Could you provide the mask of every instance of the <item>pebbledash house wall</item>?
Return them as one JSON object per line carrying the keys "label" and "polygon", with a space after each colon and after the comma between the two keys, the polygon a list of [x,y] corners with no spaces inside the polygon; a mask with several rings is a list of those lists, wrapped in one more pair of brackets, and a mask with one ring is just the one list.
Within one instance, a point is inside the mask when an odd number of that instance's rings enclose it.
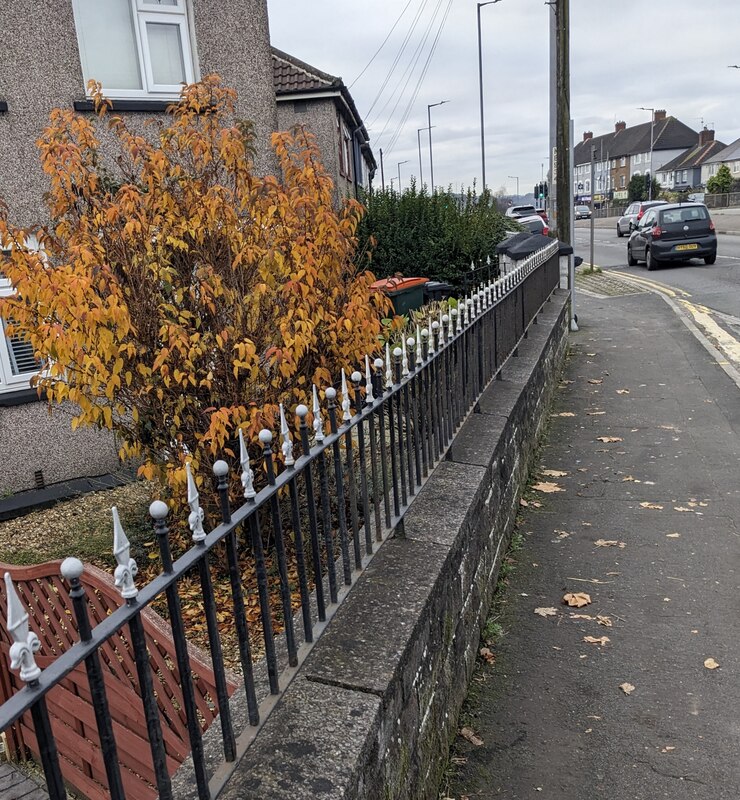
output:
{"label": "pebbledash house wall", "polygon": [[278,130],[290,130],[296,126],[305,126],[316,138],[324,168],[334,181],[337,200],[355,194],[355,184],[340,173],[339,148],[340,144],[337,128],[337,110],[332,98],[294,101],[282,100],[277,105]]}
{"label": "pebbledash house wall", "polygon": [[[44,196],[49,184],[41,171],[36,144],[53,108],[72,108],[75,101],[85,100],[85,87],[71,0],[13,0],[0,4],[0,173],[0,197],[8,204],[10,220],[25,227],[45,220]],[[256,167],[261,173],[274,172],[277,166],[268,140],[278,125],[272,68],[266,0],[186,0],[196,79],[214,71],[239,93],[237,116],[255,122]],[[102,474],[118,469],[117,447],[112,435],[91,430],[73,432],[69,429],[72,408],[60,409],[50,417],[46,403],[34,400],[26,389],[25,395],[0,394],[0,494],[34,488],[36,470],[42,470],[46,483]],[[162,112],[119,112],[131,127],[141,129],[151,116],[166,118]],[[102,137],[102,151],[105,156],[106,136]]]}

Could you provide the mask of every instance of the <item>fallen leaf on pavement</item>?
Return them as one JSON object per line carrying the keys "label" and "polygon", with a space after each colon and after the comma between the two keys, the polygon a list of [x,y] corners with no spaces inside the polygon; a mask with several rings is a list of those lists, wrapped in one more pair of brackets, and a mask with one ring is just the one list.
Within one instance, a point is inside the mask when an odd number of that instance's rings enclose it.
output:
{"label": "fallen leaf on pavement", "polygon": [[561,417],[575,417],[576,415],[575,413],[571,412],[562,412],[555,414],[552,416]]}
{"label": "fallen leaf on pavement", "polygon": [[622,549],[626,547],[626,543],[616,540],[609,540],[599,539],[593,543],[598,547],[607,547],[616,546]]}
{"label": "fallen leaf on pavement", "polygon": [[605,615],[597,615],[596,619],[598,624],[605,627],[612,627],[613,623],[610,617]]}
{"label": "fallen leaf on pavement", "polygon": [[662,748],[660,752],[663,753],[667,753],[672,751],[676,749],[676,747],[674,746],[667,746],[663,748]]}
{"label": "fallen leaf on pavement", "polygon": [[519,502],[521,507],[529,507],[529,503],[526,499],[522,498],[521,498]]}
{"label": "fallen leaf on pavement", "polygon": [[659,504],[654,503],[645,501],[640,503],[640,506],[643,508],[658,510],[662,510],[663,506]]}
{"label": "fallen leaf on pavement", "polygon": [[629,695],[635,690],[635,686],[627,682],[625,682],[618,687],[627,695]]}
{"label": "fallen leaf on pavement", "polygon": [[589,411],[588,410],[587,415],[592,416],[604,415],[607,413],[604,411]]}
{"label": "fallen leaf on pavement", "polygon": [[557,615],[557,610],[553,607],[539,607],[534,610],[534,613],[544,617],[554,616]]}
{"label": "fallen leaf on pavement", "polygon": [[537,501],[530,501],[530,505],[536,508],[541,508],[543,504]]}
{"label": "fallen leaf on pavement", "polygon": [[591,604],[592,600],[589,594],[581,592],[576,593],[566,593],[563,598],[563,602],[572,607],[577,607],[579,608]]}
{"label": "fallen leaf on pavement", "polygon": [[568,538],[571,534],[569,532],[561,530],[555,530],[554,532],[558,537],[560,539]]}
{"label": "fallen leaf on pavement", "polygon": [[590,621],[594,619],[591,615],[585,614],[581,614],[571,613],[569,616],[570,619],[581,619],[588,620]]}
{"label": "fallen leaf on pavement", "polygon": [[600,637],[587,636],[583,637],[583,642],[595,644],[603,646],[610,642],[609,637],[605,636]]}
{"label": "fallen leaf on pavement", "polygon": [[495,656],[492,652],[488,647],[482,647],[479,652],[480,656],[485,659],[487,663],[492,664],[495,662]]}
{"label": "fallen leaf on pavement", "polygon": [[710,670],[714,670],[720,667],[719,663],[715,661],[715,659],[710,657],[704,661],[704,667]]}
{"label": "fallen leaf on pavement", "polygon": [[568,475],[568,473],[564,471],[556,470],[551,470],[542,470],[542,475],[550,477],[564,477]]}
{"label": "fallen leaf on pavement", "polygon": [[682,535],[679,533],[670,533],[665,535],[668,538],[678,538]]}
{"label": "fallen leaf on pavement", "polygon": [[691,508],[689,508],[682,506],[676,506],[678,507],[674,507],[674,510],[678,512],[687,512],[691,513]]}
{"label": "fallen leaf on pavement", "polygon": [[626,475],[622,480],[622,482],[637,482],[635,478],[630,475]]}
{"label": "fallen leaf on pavement", "polygon": [[590,379],[589,378],[588,383],[594,385],[599,385],[603,383],[603,379]]}
{"label": "fallen leaf on pavement", "polygon": [[630,390],[626,389],[618,389],[617,392],[617,394],[623,395],[628,394],[630,394]]}
{"label": "fallen leaf on pavement", "polygon": [[482,746],[484,743],[482,739],[477,735],[475,734],[473,730],[467,727],[460,728],[460,735],[464,738],[469,742],[477,747]]}
{"label": "fallen leaf on pavement", "polygon": [[557,484],[552,482],[540,482],[533,485],[531,489],[544,493],[550,493],[561,492],[566,491]]}
{"label": "fallen leaf on pavement", "polygon": [[619,437],[609,436],[601,436],[596,438],[597,440],[605,443],[609,443],[620,442],[624,440]]}

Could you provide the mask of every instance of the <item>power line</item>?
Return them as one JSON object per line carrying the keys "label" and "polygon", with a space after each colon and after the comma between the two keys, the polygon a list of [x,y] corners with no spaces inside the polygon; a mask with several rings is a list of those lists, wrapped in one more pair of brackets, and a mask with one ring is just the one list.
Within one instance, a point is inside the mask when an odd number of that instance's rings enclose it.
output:
{"label": "power line", "polygon": [[411,26],[406,35],[398,52],[395,57],[387,74],[370,107],[365,116],[368,120],[372,112],[389,82],[400,60],[417,25],[421,15],[429,0],[421,0],[420,6],[415,13]]}
{"label": "power line", "polygon": [[453,0],[449,0],[435,37],[413,94],[407,105],[401,122],[397,128],[387,149],[390,151],[395,145],[410,115],[413,105],[417,98],[440,39],[452,6]]}
{"label": "power line", "polygon": [[[391,123],[396,110],[404,95],[411,80],[440,9],[444,0],[437,0],[437,4],[433,12],[425,31],[410,60],[394,89],[389,99],[388,99],[376,118],[378,119],[394,96],[398,96],[387,118],[384,126],[377,139],[379,141],[383,136]],[[398,91],[404,79],[403,87]]]}
{"label": "power line", "polygon": [[367,64],[347,88],[352,88],[355,84],[365,73],[372,64],[390,38],[398,24],[411,4],[412,0],[408,0],[406,4],[385,38],[373,55]]}

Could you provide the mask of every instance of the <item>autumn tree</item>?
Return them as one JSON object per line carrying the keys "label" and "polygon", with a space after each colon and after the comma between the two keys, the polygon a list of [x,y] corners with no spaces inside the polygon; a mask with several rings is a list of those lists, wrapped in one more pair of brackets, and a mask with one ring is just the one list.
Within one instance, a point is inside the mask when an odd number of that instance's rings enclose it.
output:
{"label": "autumn tree", "polygon": [[18,293],[1,301],[0,315],[13,323],[11,329],[27,337],[47,368],[35,382],[53,405],[72,400],[79,410],[72,424],[106,428],[117,433],[121,457],[141,459],[140,474],[168,482],[172,488],[182,484],[185,454],[203,474],[215,459],[231,451],[239,427],[252,439],[260,427],[272,425],[279,401],[291,408],[308,399],[312,381],[322,387],[337,381],[340,367],[357,368],[366,353],[374,352],[387,301],[370,289],[374,276],[355,267],[355,233],[363,208],[351,199],[338,211],[332,207],[332,183],[322,167],[314,139],[304,130],[273,135],[273,145],[282,170],[282,179],[254,174],[250,129],[234,117],[235,93],[213,76],[185,88],[166,121],[140,135],[112,113],[98,86],[91,85],[99,118],[56,109],[38,143],[43,169],[49,179],[49,223],[32,230],[17,229],[0,213],[0,241],[12,251],[4,268]]}

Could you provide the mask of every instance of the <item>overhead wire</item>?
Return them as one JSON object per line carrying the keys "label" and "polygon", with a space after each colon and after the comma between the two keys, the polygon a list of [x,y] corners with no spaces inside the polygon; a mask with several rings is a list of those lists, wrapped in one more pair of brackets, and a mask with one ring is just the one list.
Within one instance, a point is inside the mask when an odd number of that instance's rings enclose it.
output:
{"label": "overhead wire", "polygon": [[413,0],[408,0],[404,7],[381,44],[377,49],[366,65],[350,84],[348,88],[351,89],[370,67],[385,45],[391,36],[407,10],[411,4]]}
{"label": "overhead wire", "polygon": [[415,70],[430,34],[441,7],[444,0],[437,0],[437,4],[426,27],[423,35],[403,72],[386,102],[376,118],[376,122],[395,96],[396,100],[387,118],[384,126],[377,138],[378,143],[387,130],[413,76]]}
{"label": "overhead wire", "polygon": [[392,138],[387,147],[389,151],[393,149],[403,129],[407,122],[414,104],[416,100],[432,60],[451,10],[453,0],[449,0],[435,37],[412,96],[408,102],[401,120]]}
{"label": "overhead wire", "polygon": [[398,51],[377,93],[365,115],[366,119],[368,119],[381,97],[392,77],[398,64],[399,63],[418,24],[420,17],[430,0],[421,0],[420,4],[415,13],[410,26]]}

